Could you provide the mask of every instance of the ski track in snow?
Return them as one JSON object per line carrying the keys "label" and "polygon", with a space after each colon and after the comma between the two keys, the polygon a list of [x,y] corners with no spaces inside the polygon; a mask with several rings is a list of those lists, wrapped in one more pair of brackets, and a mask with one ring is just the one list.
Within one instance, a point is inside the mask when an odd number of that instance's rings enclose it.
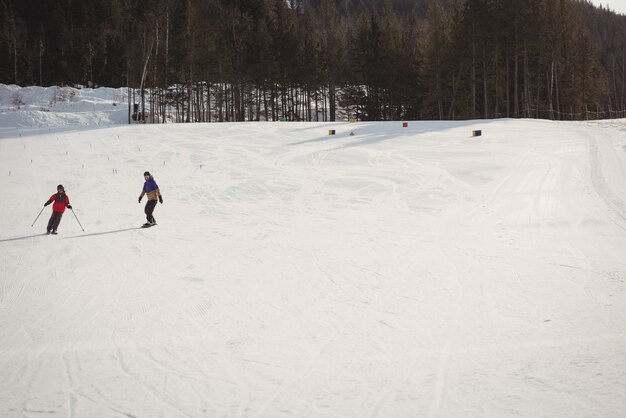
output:
{"label": "ski track in snow", "polygon": [[[522,120],[454,122],[412,122],[403,130],[400,123],[253,123],[129,126],[89,129],[0,130],[0,171],[4,195],[12,197],[0,205],[0,404],[0,415],[10,417],[58,416],[279,417],[413,417],[522,416],[615,417],[626,408],[626,333],[623,326],[626,316],[626,121],[572,123]],[[63,182],[85,231],[81,231],[70,210],[63,217],[58,236],[40,236],[51,213],[48,206],[32,229],[30,224],[57,184]],[[142,230],[144,203],[137,204],[145,169],[153,173],[165,199],[155,210],[158,226]],[[469,138],[472,129],[483,129],[483,137]],[[330,126],[338,135],[326,136]]]}

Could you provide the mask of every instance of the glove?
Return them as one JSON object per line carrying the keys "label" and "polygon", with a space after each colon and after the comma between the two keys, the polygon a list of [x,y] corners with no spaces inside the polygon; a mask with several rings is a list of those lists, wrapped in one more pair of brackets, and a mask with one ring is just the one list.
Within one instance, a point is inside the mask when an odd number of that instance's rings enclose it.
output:
{"label": "glove", "polygon": [[142,197],[141,195],[138,199],[138,202],[141,203]]}
{"label": "glove", "polygon": [[72,208],[72,206],[71,205],[67,205],[66,207],[71,210]]}
{"label": "glove", "polygon": [[44,207],[48,206],[51,202],[52,201],[48,201],[44,203]]}
{"label": "glove", "polygon": [[160,203],[162,204],[163,203],[163,199],[161,195],[160,194],[158,198]]}

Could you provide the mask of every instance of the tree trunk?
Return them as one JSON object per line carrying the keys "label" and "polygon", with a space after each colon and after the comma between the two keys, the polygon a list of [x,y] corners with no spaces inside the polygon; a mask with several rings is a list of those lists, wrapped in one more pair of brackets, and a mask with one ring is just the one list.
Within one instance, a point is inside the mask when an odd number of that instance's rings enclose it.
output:
{"label": "tree trunk", "polygon": [[513,110],[515,119],[520,117],[519,110],[519,90],[518,92],[519,86],[519,63],[518,40],[518,22],[516,21],[514,54],[515,52],[514,63],[514,108]]}
{"label": "tree trunk", "polygon": [[143,120],[145,113],[145,95],[144,86],[145,80],[147,73],[148,64],[151,54],[154,43],[154,40],[152,40],[148,53],[145,60],[142,75],[140,88],[141,100],[141,115],[138,115],[138,120]]}
{"label": "tree trunk", "polygon": [[16,32],[13,41],[14,62],[14,82],[17,86],[18,85],[18,81],[17,60],[17,42],[16,37],[17,35]]}
{"label": "tree trunk", "polygon": [[329,95],[330,117],[330,121],[333,122],[336,120],[336,99],[335,84],[333,79],[329,84]]}
{"label": "tree trunk", "polygon": [[483,47],[483,80],[484,102],[484,115],[485,119],[489,119],[488,110],[489,106],[488,105],[487,75],[486,55],[486,51]]}
{"label": "tree trunk", "polygon": [[[42,69],[42,59],[44,51],[44,47],[43,40],[40,40],[39,47],[39,72],[40,86],[43,86]],[[91,66],[91,61],[90,63],[90,68]]]}
{"label": "tree trunk", "polygon": [[472,118],[476,117],[476,47],[474,29],[474,23],[472,23],[472,29],[471,52],[471,63],[472,61],[470,74],[471,80],[471,88]]}
{"label": "tree trunk", "polygon": [[509,65],[509,54],[507,49],[505,56],[505,80],[506,96],[507,118],[510,118],[510,86]]}

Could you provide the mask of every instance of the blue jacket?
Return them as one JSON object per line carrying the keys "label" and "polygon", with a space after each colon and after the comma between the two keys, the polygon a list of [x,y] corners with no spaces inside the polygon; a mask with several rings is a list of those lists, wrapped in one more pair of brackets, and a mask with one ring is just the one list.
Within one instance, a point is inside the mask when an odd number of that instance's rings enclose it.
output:
{"label": "blue jacket", "polygon": [[158,186],[153,177],[152,176],[146,181],[145,181],[142,192],[140,196],[140,198],[147,194],[148,198],[148,200],[156,200],[158,199],[160,195],[160,191]]}

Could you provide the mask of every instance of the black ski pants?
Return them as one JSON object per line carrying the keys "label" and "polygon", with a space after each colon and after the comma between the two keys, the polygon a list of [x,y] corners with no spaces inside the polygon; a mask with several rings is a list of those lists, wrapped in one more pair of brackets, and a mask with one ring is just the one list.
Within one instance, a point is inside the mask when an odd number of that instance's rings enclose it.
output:
{"label": "black ski pants", "polygon": [[145,210],[146,218],[148,222],[154,222],[154,220],[153,213],[157,203],[157,200],[148,200],[145,206]]}
{"label": "black ski pants", "polygon": [[47,232],[56,231],[60,223],[63,213],[53,211],[48,223],[47,228]]}

